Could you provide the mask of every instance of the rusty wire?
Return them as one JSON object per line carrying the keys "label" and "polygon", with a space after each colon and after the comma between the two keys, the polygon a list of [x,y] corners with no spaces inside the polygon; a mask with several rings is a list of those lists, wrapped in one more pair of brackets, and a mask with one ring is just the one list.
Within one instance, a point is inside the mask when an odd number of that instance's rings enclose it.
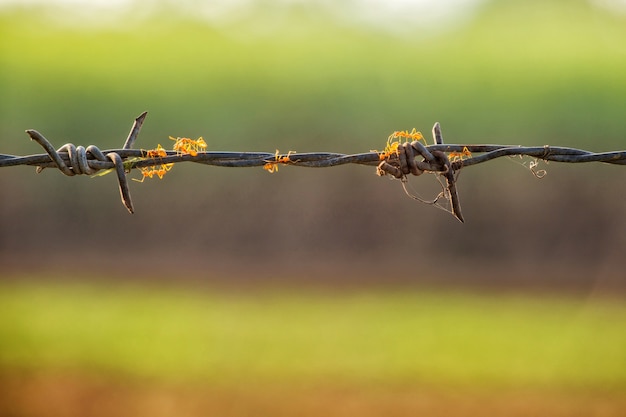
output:
{"label": "rusty wire", "polygon": [[[456,189],[456,177],[461,169],[506,156],[527,156],[546,161],[570,163],[597,162],[621,165],[626,165],[626,151],[596,153],[584,150],[566,147],[541,146],[533,147],[487,144],[444,144],[439,123],[433,127],[434,145],[423,145],[420,141],[406,142],[398,146],[398,152],[383,158],[380,152],[374,151],[349,155],[329,152],[297,153],[291,152],[285,155],[263,152],[219,152],[215,151],[199,152],[193,155],[168,150],[163,158],[145,158],[145,151],[132,148],[147,114],[146,111],[136,118],[122,148],[102,151],[94,145],[86,147],[66,144],[56,150],[44,136],[35,130],[26,130],[27,134],[44,148],[47,153],[25,156],[0,154],[0,167],[24,165],[36,166],[39,173],[45,168],[57,168],[66,175],[93,175],[102,170],[114,169],[117,175],[122,202],[130,213],[134,212],[126,174],[134,169],[172,163],[191,162],[222,167],[262,167],[269,163],[306,167],[321,168],[349,164],[376,166],[378,175],[389,175],[402,181],[404,186],[409,175],[420,175],[425,172],[437,174],[445,179],[441,194],[431,202],[412,195],[404,188],[411,197],[423,202],[434,204],[442,197],[450,203],[450,209],[446,209],[460,221],[464,222]],[[450,161],[448,154],[452,152],[459,153],[468,152],[471,156]]]}

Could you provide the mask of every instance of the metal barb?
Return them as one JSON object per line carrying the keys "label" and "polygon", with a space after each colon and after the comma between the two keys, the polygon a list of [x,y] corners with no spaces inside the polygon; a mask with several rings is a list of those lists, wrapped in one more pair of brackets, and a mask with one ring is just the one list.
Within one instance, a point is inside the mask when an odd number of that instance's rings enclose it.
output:
{"label": "metal barb", "polygon": [[[48,154],[59,170],[60,170],[66,175],[71,176],[76,175],[65,163],[61,158],[57,152],[47,139],[36,130],[26,130],[26,132],[31,138],[41,145]],[[44,167],[40,167],[36,168],[38,173],[42,171]]]}
{"label": "metal barb", "polygon": [[[83,174],[88,175],[92,175],[96,173],[101,169],[111,167],[98,164],[98,162],[112,164],[117,174],[121,199],[124,205],[131,214],[135,213],[129,189],[122,157],[116,151],[111,151],[104,153],[95,146],[91,145],[86,148],[69,143],[61,146],[57,151],[44,136],[35,130],[27,130],[26,132],[29,136],[43,147],[51,160],[61,172],[69,176],[79,175]],[[123,149],[129,149],[136,139],[146,116],[148,112],[144,112],[140,116],[136,118]],[[37,165],[37,172],[40,172],[47,166],[43,165]],[[91,155],[93,159],[88,159],[87,154]]]}
{"label": "metal barb", "polygon": [[125,207],[126,207],[130,214],[134,214],[134,209],[128,187],[128,184],[122,158],[118,154],[114,152],[109,152],[106,156],[114,163],[119,183],[119,188],[122,201]]}
{"label": "metal barb", "polygon": [[140,131],[144,121],[147,115],[147,111],[142,112],[135,120],[127,138],[123,146],[123,149],[130,149],[132,148],[137,137]]}
{"label": "metal barb", "polygon": [[443,143],[443,139],[439,122],[436,122],[433,127],[432,131],[434,140],[435,145],[442,145]]}
{"label": "metal barb", "polygon": [[[462,223],[464,223],[464,219],[461,210],[460,202],[456,187],[456,180],[454,168],[452,167],[446,154],[441,151],[434,151],[432,155],[436,155],[445,165],[447,169],[442,174],[446,179],[447,189],[450,199],[453,215]],[[440,123],[436,122],[432,129],[435,142],[438,145],[443,145],[443,138],[441,130]]]}
{"label": "metal barb", "polygon": [[[436,198],[433,202],[428,202],[409,193],[404,185],[409,174],[416,175],[420,175],[424,172],[429,172],[438,174],[442,176],[446,179],[446,185],[443,192],[443,196],[450,202],[451,210],[444,209],[450,212],[463,224],[464,220],[461,210],[460,201],[457,193],[455,172],[446,154],[440,150],[434,150],[431,152],[423,145],[418,140],[413,142],[401,144],[398,148],[398,153],[391,155],[380,162],[377,168],[377,175],[382,176],[388,174],[402,181],[405,193],[416,200],[431,204],[436,204],[439,198]],[[433,130],[433,136],[438,145],[443,145],[441,130],[439,123],[435,123]],[[421,155],[424,159],[422,161],[418,161],[414,158]]]}

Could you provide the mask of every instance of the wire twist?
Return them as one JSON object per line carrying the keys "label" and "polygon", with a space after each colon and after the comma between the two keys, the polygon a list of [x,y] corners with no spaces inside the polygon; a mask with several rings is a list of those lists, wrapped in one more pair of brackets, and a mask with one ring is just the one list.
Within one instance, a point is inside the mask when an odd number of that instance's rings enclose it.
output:
{"label": "wire twist", "polygon": [[[135,213],[129,189],[123,160],[117,152],[112,151],[105,154],[96,145],[91,145],[86,148],[82,146],[76,146],[70,143],[64,145],[57,150],[55,150],[48,140],[36,130],[26,130],[26,132],[31,138],[42,146],[58,169],[66,175],[71,176],[84,174],[89,175],[93,175],[103,168],[95,162],[112,163],[118,178],[121,199],[124,205],[131,214]],[[129,134],[123,146],[123,149],[130,149],[137,137],[147,113],[146,111],[136,118]],[[69,160],[69,166],[61,156],[60,153],[66,153]],[[46,166],[40,164],[35,171],[41,173]],[[87,156],[90,155],[91,159]]]}
{"label": "wire twist", "polygon": [[[391,155],[380,162],[377,168],[377,175],[382,176],[389,174],[405,183],[409,174],[418,176],[426,172],[437,173],[445,177],[446,181],[446,185],[444,188],[444,197],[451,202],[451,212],[460,222],[464,222],[459,199],[456,187],[455,171],[450,162],[447,155],[442,150],[435,150],[431,151],[419,141],[414,141],[410,143],[406,142],[399,145],[396,153]],[[443,141],[440,124],[436,122],[433,128],[433,137],[437,145],[442,145]],[[416,158],[417,155],[421,155],[424,159],[419,162]],[[405,190],[409,196],[414,197],[408,192],[405,187]],[[433,203],[436,203],[437,198]]]}
{"label": "wire twist", "polygon": [[[22,156],[0,154],[0,167],[23,165],[36,166],[39,173],[45,168],[57,168],[66,175],[93,175],[104,169],[114,169],[117,175],[122,202],[130,213],[134,213],[126,174],[132,170],[158,165],[182,162],[192,162],[221,167],[262,167],[269,163],[317,168],[321,168],[349,164],[376,166],[377,175],[388,175],[401,181],[408,195],[420,201],[433,204],[442,196],[450,202],[451,212],[459,221],[464,222],[456,187],[456,179],[461,169],[506,156],[528,156],[546,161],[570,163],[600,162],[618,165],[626,165],[626,151],[596,153],[576,148],[544,146],[536,147],[484,144],[470,145],[444,144],[439,122],[433,128],[434,145],[425,145],[418,141],[406,142],[398,145],[397,152],[381,158],[381,153],[374,151],[350,155],[328,152],[275,154],[264,152],[197,152],[196,156],[167,150],[162,158],[145,158],[145,151],[132,148],[147,115],[146,111],[135,119],[128,136],[121,149],[101,150],[93,145],[85,147],[68,143],[56,150],[44,136],[35,130],[26,130],[27,134],[44,148],[45,154]],[[425,201],[409,194],[405,186],[409,175],[418,176],[426,172],[445,178],[442,194],[432,201]],[[450,160],[447,154],[466,152],[472,155],[462,159]]]}

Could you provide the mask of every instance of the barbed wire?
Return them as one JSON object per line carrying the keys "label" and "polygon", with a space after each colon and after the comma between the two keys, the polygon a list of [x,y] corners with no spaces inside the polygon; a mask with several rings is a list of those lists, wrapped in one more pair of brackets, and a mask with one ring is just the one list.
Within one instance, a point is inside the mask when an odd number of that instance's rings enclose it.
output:
{"label": "barbed wire", "polygon": [[[536,159],[528,166],[537,177],[542,177],[543,172],[534,170],[538,160],[571,163],[601,162],[626,166],[626,150],[621,151],[598,153],[567,147],[542,146],[530,147],[489,144],[444,144],[439,123],[435,123],[433,130],[434,144],[426,145],[419,140],[394,144],[394,148],[383,151],[373,151],[349,155],[329,152],[289,153],[203,151],[192,152],[170,151],[160,148],[158,157],[148,155],[146,150],[132,149],[147,114],[145,112],[136,118],[122,148],[102,150],[93,145],[86,147],[67,144],[57,149],[40,133],[35,130],[26,130],[27,134],[44,148],[47,153],[24,156],[0,154],[0,167],[25,165],[36,166],[39,173],[46,168],[57,168],[66,175],[97,175],[102,170],[114,170],[118,178],[121,200],[130,213],[135,213],[128,186],[127,175],[131,170],[158,166],[170,168],[174,163],[191,162],[222,167],[269,167],[270,172],[279,165],[322,168],[348,164],[357,164],[377,167],[376,171],[379,176],[389,175],[401,181],[408,196],[422,202],[435,205],[451,213],[460,221],[464,221],[456,189],[456,178],[461,169],[507,156],[528,156]],[[428,201],[412,194],[405,187],[409,175],[419,175],[423,173],[435,174],[441,183],[442,191],[435,199]],[[397,137],[413,137],[406,132],[394,132],[404,134]]]}

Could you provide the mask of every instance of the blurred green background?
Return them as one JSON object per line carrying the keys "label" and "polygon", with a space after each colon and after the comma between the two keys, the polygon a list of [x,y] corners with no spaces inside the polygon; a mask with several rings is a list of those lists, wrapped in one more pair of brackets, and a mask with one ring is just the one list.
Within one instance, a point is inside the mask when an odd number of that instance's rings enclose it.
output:
{"label": "blurred green background", "polygon": [[[452,395],[464,416],[485,399],[502,416],[525,410],[508,405],[531,398],[531,412],[558,415],[580,410],[616,415],[625,409],[626,357],[623,253],[626,248],[626,189],[622,167],[598,164],[539,164],[549,174],[539,181],[529,172],[527,159],[503,159],[462,170],[458,185],[466,222],[463,226],[444,212],[406,198],[398,182],[376,177],[373,167],[350,166],[322,169],[283,167],[273,175],[259,168],[237,169],[178,164],[164,179],[130,184],[136,211],[131,217],[120,204],[115,176],[69,178],[50,168],[37,176],[32,167],[3,168],[0,174],[0,358],[0,407],[17,415],[42,415],[20,399],[46,395],[48,384],[75,387],[62,398],[79,405],[75,391],[90,398],[102,388],[108,399],[121,379],[241,386],[218,415],[243,415],[253,407],[270,415],[292,414],[290,408],[274,409],[250,394],[249,386],[269,385],[296,404],[309,394],[330,406],[309,414],[344,415],[335,406],[352,402],[366,409],[412,416],[417,411],[457,415],[445,406]],[[36,128],[57,147],[67,142],[120,149],[136,115],[149,111],[136,148],[172,147],[168,136],[205,137],[209,150],[358,153],[383,148],[391,131],[418,129],[429,139],[433,122],[440,121],[446,143],[572,146],[594,151],[626,150],[626,6],[622,0],[278,1],[160,1],[101,2],[0,2],[0,154],[28,155],[43,152],[23,131]],[[438,192],[432,175],[410,179],[411,187],[428,199]],[[126,397],[152,403],[141,382],[126,382],[134,387]],[[339,384],[345,395],[325,392],[292,389]],[[166,387],[172,404],[186,404],[186,394]],[[432,402],[413,402],[416,391],[428,391]],[[85,382],[94,375],[109,375],[112,382]],[[76,405],[76,415],[98,415]],[[251,404],[250,408],[232,408],[233,403]]]}

